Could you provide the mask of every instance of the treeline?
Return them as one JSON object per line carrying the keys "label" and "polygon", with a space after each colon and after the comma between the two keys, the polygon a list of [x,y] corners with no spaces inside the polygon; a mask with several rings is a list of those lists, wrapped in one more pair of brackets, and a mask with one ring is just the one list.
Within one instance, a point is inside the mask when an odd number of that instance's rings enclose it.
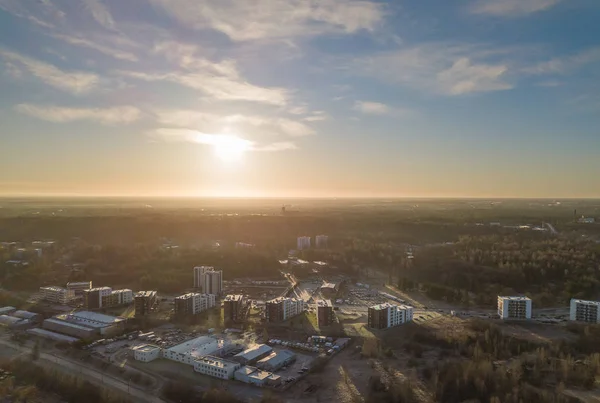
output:
{"label": "treeline", "polygon": [[[239,399],[230,393],[216,386],[204,391],[200,391],[189,384],[184,382],[169,381],[162,387],[162,397],[170,402],[177,403],[242,403],[246,400]],[[282,401],[271,394],[267,391],[265,391],[262,398],[254,403],[282,403]]]}

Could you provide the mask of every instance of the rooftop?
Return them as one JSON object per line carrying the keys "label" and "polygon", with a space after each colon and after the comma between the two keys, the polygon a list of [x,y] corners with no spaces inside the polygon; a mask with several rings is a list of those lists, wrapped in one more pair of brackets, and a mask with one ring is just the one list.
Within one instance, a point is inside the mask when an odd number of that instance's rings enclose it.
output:
{"label": "rooftop", "polygon": [[77,324],[57,317],[55,318],[50,318],[45,320],[44,322],[53,323],[66,326],[77,329],[89,331],[93,328],[91,326],[87,326],[84,324]]}
{"label": "rooftop", "polygon": [[235,355],[235,357],[240,357],[245,359],[249,361],[255,359],[261,355],[272,351],[271,347],[264,344],[261,344],[247,349]]}
{"label": "rooftop", "polygon": [[149,344],[142,344],[144,345],[140,345],[133,348],[133,350],[144,352],[149,352],[154,351],[157,349],[161,349],[158,346]]}
{"label": "rooftop", "polygon": [[225,301],[241,301],[243,299],[243,295],[227,295],[224,300]]}
{"label": "rooftop", "polygon": [[96,287],[88,290],[84,290],[87,292],[91,292],[105,290],[112,290],[112,288],[110,287],[105,286],[101,287]]}
{"label": "rooftop", "polygon": [[285,361],[295,356],[296,355],[292,352],[288,350],[282,350],[276,353],[275,352],[268,356],[260,360],[259,363],[263,364],[267,364],[275,366],[280,363]]}
{"label": "rooftop", "polygon": [[317,303],[318,306],[323,307],[332,307],[332,303],[331,300],[318,300]]}
{"label": "rooftop", "polygon": [[71,285],[72,286],[84,285],[88,285],[92,282],[90,281],[83,281],[79,282],[69,282],[68,281],[67,286]]}
{"label": "rooftop", "polygon": [[61,341],[70,342],[71,343],[80,340],[77,338],[65,335],[39,328],[33,328],[28,330],[27,329],[27,333],[32,334],[39,336],[52,338],[52,339]]}
{"label": "rooftop", "polygon": [[99,313],[87,311],[80,311],[78,312],[61,314],[54,317],[56,319],[61,321],[65,321],[71,323],[84,323],[88,328],[92,327],[95,328],[106,327],[106,326],[124,321],[126,319],[119,317],[111,316]]}
{"label": "rooftop", "polygon": [[185,300],[191,298],[192,298],[195,296],[199,296],[202,294],[196,293],[187,293],[174,298],[176,299],[174,300]]}
{"label": "rooftop", "polygon": [[333,289],[337,288],[337,284],[335,283],[324,282],[322,286],[320,287],[323,289]]}
{"label": "rooftop", "polygon": [[516,301],[531,301],[530,298],[529,298],[525,296],[498,296],[499,299],[502,299]]}
{"label": "rooftop", "polygon": [[114,290],[113,289],[112,294],[121,293],[132,293],[132,290],[128,289],[122,289],[118,290]]}
{"label": "rooftop", "polygon": [[210,365],[214,367],[222,368],[226,368],[230,366],[236,366],[240,364],[233,362],[225,360],[222,359],[217,357],[211,356],[205,356],[195,360],[195,361],[205,363]]}
{"label": "rooftop", "polygon": [[267,301],[267,303],[279,303],[283,302],[287,300],[293,302],[298,302],[302,301],[302,300],[294,298],[282,297],[278,297],[271,300]]}
{"label": "rooftop", "polygon": [[190,355],[199,358],[213,353],[217,350],[223,347],[225,342],[223,340],[214,338],[209,336],[201,336],[194,339],[188,340],[180,344],[170,347],[165,351],[174,352],[183,355]]}
{"label": "rooftop", "polygon": [[62,287],[56,286],[43,286],[45,287],[40,287],[41,290],[45,290],[59,292],[66,292],[66,289]]}
{"label": "rooftop", "polygon": [[579,304],[594,305],[600,306],[600,301],[593,301],[577,299],[572,299],[572,302],[579,303]]}
{"label": "rooftop", "polygon": [[157,291],[138,291],[135,296],[138,297],[151,297],[156,295],[157,293]]}

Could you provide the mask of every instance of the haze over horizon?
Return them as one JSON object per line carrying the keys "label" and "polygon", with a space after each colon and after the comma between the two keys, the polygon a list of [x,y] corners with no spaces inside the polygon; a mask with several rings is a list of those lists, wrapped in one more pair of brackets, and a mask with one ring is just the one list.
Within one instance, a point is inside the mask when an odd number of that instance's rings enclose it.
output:
{"label": "haze over horizon", "polygon": [[62,0],[0,0],[0,196],[247,197],[361,197],[600,198],[600,139],[600,3],[593,0],[428,0],[419,2],[366,0],[206,0],[72,1]]}

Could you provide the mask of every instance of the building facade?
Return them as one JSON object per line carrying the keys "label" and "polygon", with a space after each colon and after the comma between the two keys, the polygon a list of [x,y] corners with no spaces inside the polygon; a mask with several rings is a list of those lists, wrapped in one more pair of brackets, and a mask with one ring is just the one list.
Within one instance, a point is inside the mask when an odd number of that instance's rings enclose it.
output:
{"label": "building facade", "polygon": [[67,289],[69,290],[73,290],[76,296],[77,295],[82,295],[85,290],[93,289],[92,285],[92,281],[84,281],[82,282],[71,282],[67,283]]}
{"label": "building facade", "polygon": [[280,297],[266,302],[265,317],[267,322],[281,322],[303,313],[304,309],[304,301],[301,299]]}
{"label": "building facade", "polygon": [[194,371],[202,374],[207,375],[221,379],[232,379],[236,370],[238,370],[241,366],[239,363],[222,359],[214,356],[205,356],[194,360]]}
{"label": "building facade", "polygon": [[161,348],[157,346],[149,344],[144,344],[132,348],[134,355],[134,359],[138,361],[145,362],[150,362],[160,357],[161,355]]}
{"label": "building facade", "polygon": [[175,298],[174,304],[175,315],[181,317],[195,315],[214,307],[216,304],[216,300],[215,295],[194,293],[188,293]]}
{"label": "building facade", "polygon": [[570,304],[570,320],[575,321],[591,323],[600,323],[600,302],[596,301],[589,301],[577,299],[571,299]]}
{"label": "building facade", "polygon": [[376,329],[383,329],[392,327],[412,321],[413,317],[413,307],[402,305],[396,305],[385,303],[369,307],[368,312],[368,327]]}
{"label": "building facade", "polygon": [[276,353],[273,353],[257,362],[256,366],[261,369],[267,371],[271,371],[271,372],[279,370],[279,369],[292,363],[297,359],[296,354],[288,350],[282,350]]}
{"label": "building facade", "polygon": [[43,300],[53,303],[62,304],[67,304],[75,298],[75,293],[73,290],[69,290],[65,288],[53,286],[48,286],[46,287],[40,287],[39,290]]}
{"label": "building facade", "polygon": [[334,315],[333,306],[330,300],[318,300],[317,303],[317,321],[319,327],[324,326],[328,326],[332,324],[334,320]]}
{"label": "building facade", "polygon": [[317,248],[322,249],[326,249],[328,246],[328,236],[326,235],[317,235],[315,238],[315,243]]}
{"label": "building facade", "polygon": [[308,236],[302,236],[297,238],[297,249],[300,250],[310,249],[311,245],[311,238]]}
{"label": "building facade", "polygon": [[136,293],[134,298],[135,312],[135,317],[142,317],[148,315],[154,308],[158,302],[157,291],[140,291]]}
{"label": "building facade", "polygon": [[501,319],[531,319],[532,306],[532,302],[530,298],[521,296],[498,296],[497,302],[498,314]]}
{"label": "building facade", "polygon": [[102,307],[109,307],[123,305],[131,304],[133,301],[133,294],[132,290],[128,289],[124,289],[120,290],[114,290],[108,295],[102,297]]}
{"label": "building facade", "polygon": [[84,301],[84,307],[87,309],[98,309],[103,307],[103,298],[108,296],[112,293],[112,289],[109,287],[99,287],[86,290],[83,291]]}
{"label": "building facade", "polygon": [[208,266],[199,266],[194,268],[194,288],[198,288],[202,293],[206,294],[221,295],[223,287],[222,280],[223,282],[222,274],[222,270],[215,270],[214,267]]}
{"label": "building facade", "polygon": [[244,300],[243,295],[227,295],[223,302],[224,320],[231,322],[238,322],[241,318],[242,313],[244,304]]}

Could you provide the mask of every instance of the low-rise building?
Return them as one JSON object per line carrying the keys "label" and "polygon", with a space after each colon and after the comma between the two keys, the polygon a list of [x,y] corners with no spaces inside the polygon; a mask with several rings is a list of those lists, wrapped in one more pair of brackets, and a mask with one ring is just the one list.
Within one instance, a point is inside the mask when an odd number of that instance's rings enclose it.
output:
{"label": "low-rise building", "polygon": [[0,308],[0,315],[9,315],[15,312],[16,310],[17,309],[11,306],[8,306]]}
{"label": "low-rise building", "polygon": [[65,288],[54,286],[46,286],[44,287],[40,287],[39,290],[42,299],[48,302],[59,304],[67,304],[75,298],[75,294],[73,290],[69,290]]}
{"label": "low-rise building", "polygon": [[155,345],[147,344],[143,344],[132,348],[134,359],[138,361],[145,362],[150,362],[160,357],[161,355],[161,348]]}
{"label": "low-rise building", "polygon": [[498,296],[497,300],[498,304],[498,314],[501,319],[531,319],[532,306],[532,302],[530,298],[523,296]]}
{"label": "low-rise building", "polygon": [[154,309],[158,302],[157,291],[140,291],[136,293],[134,302],[135,308],[135,318],[146,316]]}
{"label": "low-rise building", "polygon": [[11,316],[16,317],[22,319],[28,320],[32,322],[39,322],[41,319],[41,315],[37,313],[32,312],[23,310],[15,310],[11,315]]}
{"label": "low-rise building", "polygon": [[267,322],[281,322],[303,313],[305,307],[303,299],[280,297],[266,302],[265,317]]}
{"label": "low-rise building", "polygon": [[334,315],[333,306],[330,300],[318,300],[317,303],[317,321],[319,327],[324,326],[328,326],[332,324],[334,320]]}
{"label": "low-rise building", "polygon": [[81,311],[77,312],[57,315],[52,318],[44,320],[43,325],[44,329],[84,339],[91,339],[99,337],[112,337],[123,333],[126,320],[123,318],[86,311]]}
{"label": "low-rise building", "polygon": [[413,317],[413,308],[405,305],[394,305],[389,303],[385,303],[369,307],[368,312],[368,327],[376,329],[383,329],[392,327],[412,321]]}
{"label": "low-rise building", "polygon": [[272,372],[277,370],[292,363],[296,360],[296,354],[288,350],[283,350],[276,353],[273,353],[257,362],[256,366],[263,370]]}
{"label": "low-rise building", "polygon": [[39,337],[51,340],[58,342],[73,343],[80,339],[73,337],[58,333],[47,330],[40,328],[33,328],[26,331],[29,334]]}
{"label": "low-rise building", "polygon": [[272,373],[261,370],[255,367],[245,366],[235,371],[234,375],[234,379],[245,383],[252,384],[257,386],[261,386],[270,385],[275,386],[281,383],[281,377]]}
{"label": "low-rise building", "polygon": [[163,357],[175,361],[189,365],[194,365],[195,360],[208,355],[223,355],[219,352],[226,350],[229,344],[226,341],[208,336],[201,336],[196,338],[171,347],[163,350]]}
{"label": "low-rise building", "polygon": [[591,301],[576,299],[571,299],[570,304],[570,320],[575,321],[591,323],[600,323],[600,302],[596,301]]}
{"label": "low-rise building", "polygon": [[203,374],[222,379],[232,379],[236,370],[240,369],[240,363],[226,360],[212,356],[205,356],[194,360],[194,371]]}
{"label": "low-rise building", "polygon": [[241,319],[243,309],[244,301],[243,295],[227,295],[223,301],[224,321],[237,322]]}
{"label": "low-rise building", "polygon": [[16,326],[20,324],[23,320],[23,319],[11,316],[5,315],[0,315],[0,325],[3,326],[11,328]]}
{"label": "low-rise building", "polygon": [[250,365],[255,363],[259,360],[271,354],[273,350],[270,346],[264,344],[260,344],[247,349],[237,354],[233,358],[233,360],[243,365]]}

